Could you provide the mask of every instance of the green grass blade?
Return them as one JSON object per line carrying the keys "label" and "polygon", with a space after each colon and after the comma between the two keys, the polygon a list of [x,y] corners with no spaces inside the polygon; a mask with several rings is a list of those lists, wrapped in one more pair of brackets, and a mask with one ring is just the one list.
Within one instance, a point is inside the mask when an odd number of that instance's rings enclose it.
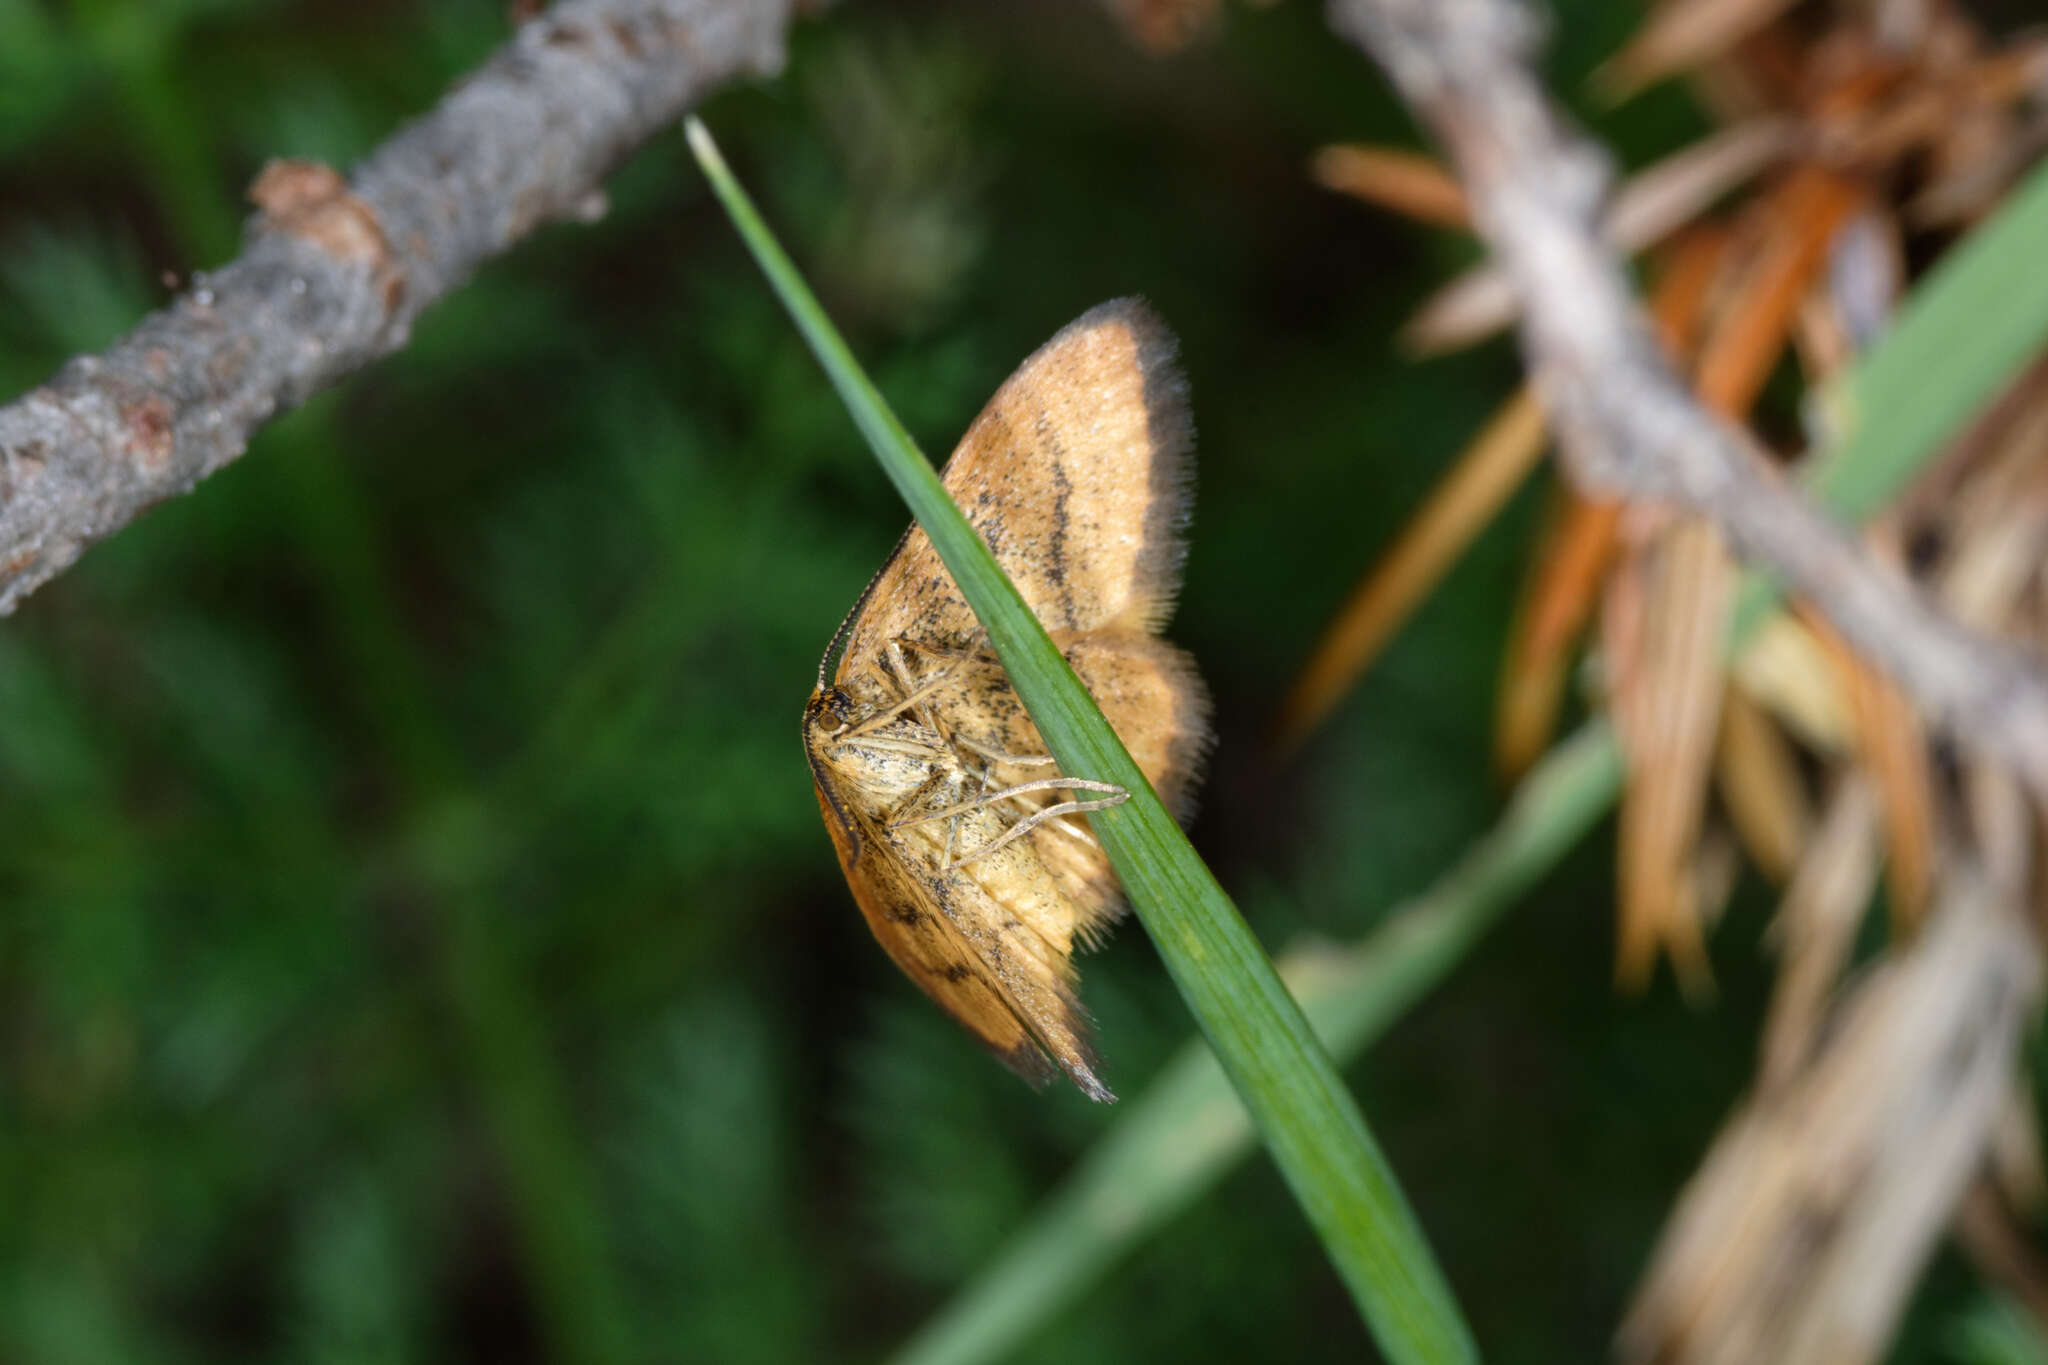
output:
{"label": "green grass blade", "polygon": [[1327,1052],[1226,894],[1194,852],[1098,709],[860,367],[725,166],[701,123],[692,118],[685,126],[699,163],[877,456],[985,627],[1025,705],[1063,770],[1125,787],[1132,799],[1091,818],[1133,904],[1215,1054],[1388,1358],[1399,1362],[1475,1361],[1473,1342],[1401,1191]]}
{"label": "green grass blade", "polygon": [[1859,522],[1889,503],[1915,473],[1977,414],[2039,353],[2048,334],[2048,272],[2040,266],[2048,245],[2048,161],[2010,194],[1997,213],[1948,253],[1907,298],[1881,342],[1822,397],[1823,409],[1844,435],[1811,475],[1810,487],[1830,510]]}
{"label": "green grass blade", "polygon": [[[1837,446],[1816,467],[1809,486],[1824,507],[1848,520],[1860,520],[1888,503],[2048,343],[2048,274],[2036,266],[2040,243],[2048,240],[2048,166],[2041,168],[1920,284],[1881,341],[1844,379],[1829,403],[1843,430]],[[1225,1114],[1198,1055],[1184,1052],[1142,1096],[1130,1102],[1118,1127],[1089,1153],[984,1273],[955,1296],[897,1357],[905,1365],[953,1365],[997,1359],[1082,1291],[1089,1281],[1212,1184],[1245,1149],[1243,1117]],[[1620,793],[1621,757],[1611,729],[1597,720],[1560,745],[1523,783],[1505,818],[1428,893],[1360,945],[1342,978],[1305,987],[1304,1001],[1334,1056],[1347,1061],[1447,972],[1527,882],[1547,869]],[[1762,573],[1750,572],[1731,624],[1731,645],[1738,644],[1770,613],[1778,594]],[[1538,793],[1569,793],[1544,838]],[[1433,961],[1403,958],[1400,946],[1409,935],[1438,955]],[[1348,1026],[1325,1012],[1357,1010]]]}
{"label": "green grass blade", "polygon": [[[1206,1192],[1252,1146],[1252,1128],[1209,1050],[1192,1043],[1178,1054],[992,1264],[895,1356],[895,1365],[975,1365],[1000,1359],[1098,1279],[1117,1259]],[[1522,781],[1502,820],[1427,891],[1401,907],[1357,946],[1290,953],[1282,968],[1320,1037],[1336,1056],[1352,1055],[1369,1046],[1395,1019],[1438,984],[1521,893],[1595,825],[1616,797],[1621,775],[1619,752],[1610,729],[1596,721],[1557,747]]]}

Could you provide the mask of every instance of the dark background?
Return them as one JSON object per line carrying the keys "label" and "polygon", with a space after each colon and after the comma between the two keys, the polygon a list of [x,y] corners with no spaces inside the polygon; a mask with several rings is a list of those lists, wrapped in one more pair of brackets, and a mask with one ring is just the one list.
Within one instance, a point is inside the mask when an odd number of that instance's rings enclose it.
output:
{"label": "dark background", "polygon": [[[426,316],[411,347],[263,431],[245,459],[100,547],[0,628],[0,1353],[21,1362],[879,1359],[989,1256],[1117,1112],[1017,1084],[917,995],[868,940],[821,831],[796,728],[820,649],[907,519],[671,133],[620,172],[602,224],[549,229]],[[1304,159],[1327,140],[1413,137],[1382,82],[1306,2],[1228,11],[1212,39],[1168,60],[1142,55],[1091,5],[859,4],[800,24],[781,78],[718,98],[704,115],[912,431],[939,456],[1018,359],[1092,303],[1142,292],[1182,337],[1199,432],[1197,524],[1176,638],[1195,652],[1218,698],[1219,750],[1193,836],[1266,942],[1360,935],[1490,825],[1503,796],[1487,774],[1491,687],[1538,492],[1524,492],[1299,760],[1276,764],[1260,737],[1321,621],[1517,376],[1507,344],[1418,366],[1389,342],[1404,314],[1474,248],[1391,221],[1311,185]],[[1695,1012],[1663,980],[1641,1001],[1611,995],[1610,835],[1603,828],[1350,1075],[1492,1361],[1598,1359],[1669,1204],[1747,1078],[1766,977],[1763,890],[1746,884],[1716,939],[1719,1003]],[[119,333],[191,271],[233,255],[244,185],[271,155],[354,161],[507,36],[500,3],[0,2],[0,398]],[[1030,1360],[1354,1360],[1371,1350],[1352,1308],[1270,1166],[1256,1160],[1120,1268],[1028,1352]],[[1142,932],[1130,924],[1084,970],[1112,1085],[1134,1096],[1191,1027]],[[1897,1359],[1974,1359],[1957,1334],[1981,1292],[1945,1259],[1915,1305]],[[1702,126],[1670,87],[1593,122],[1636,165]],[[1552,70],[1566,92],[1629,31],[1633,4],[1566,5]]]}

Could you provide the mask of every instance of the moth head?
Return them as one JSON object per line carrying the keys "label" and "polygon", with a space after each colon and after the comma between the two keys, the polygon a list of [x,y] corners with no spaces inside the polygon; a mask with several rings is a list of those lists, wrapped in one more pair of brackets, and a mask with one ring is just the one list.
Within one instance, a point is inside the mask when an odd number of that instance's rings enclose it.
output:
{"label": "moth head", "polygon": [[832,740],[853,726],[855,702],[843,689],[836,686],[821,686],[813,692],[807,704],[805,714],[805,727],[808,734],[822,740]]}

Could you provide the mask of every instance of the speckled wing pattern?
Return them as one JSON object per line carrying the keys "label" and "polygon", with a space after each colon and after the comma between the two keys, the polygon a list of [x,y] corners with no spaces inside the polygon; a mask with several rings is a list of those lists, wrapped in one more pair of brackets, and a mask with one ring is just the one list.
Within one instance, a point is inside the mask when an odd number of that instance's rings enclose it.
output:
{"label": "speckled wing pattern", "polygon": [[[1062,1070],[1087,1094],[1107,1101],[1070,963],[1076,939],[1091,943],[1122,910],[1115,876],[1084,822],[1070,813],[1016,827],[1050,806],[1094,793],[1038,784],[1060,775],[967,605],[922,531],[913,527],[855,608],[838,668],[806,707],[805,739],[822,807],[850,887],[876,937],[907,975],[1011,1067],[1036,1082]],[[1064,329],[1013,373],[969,429],[944,471],[944,484],[1063,652],[1169,808],[1184,819],[1208,736],[1207,698],[1190,659],[1154,634],[1169,616],[1180,575],[1190,481],[1191,430],[1171,337],[1140,301],[1103,304]]]}

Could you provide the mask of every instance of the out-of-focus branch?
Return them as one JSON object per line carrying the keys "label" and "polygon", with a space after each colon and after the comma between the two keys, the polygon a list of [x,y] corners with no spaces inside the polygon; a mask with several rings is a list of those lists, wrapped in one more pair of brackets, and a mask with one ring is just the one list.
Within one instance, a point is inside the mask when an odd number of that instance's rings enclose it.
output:
{"label": "out-of-focus branch", "polygon": [[0,409],[0,614],[74,561],[87,546],[237,457],[262,423],[361,366],[404,345],[417,316],[484,263],[546,222],[601,213],[600,180],[638,145],[727,79],[779,70],[792,0],[566,0],[525,25],[493,58],[359,165],[348,180],[316,162],[273,162],[251,188],[256,207],[242,256],[223,268],[194,278],[186,292],[101,354],[74,358],[45,384]]}
{"label": "out-of-focus branch", "polygon": [[1704,411],[1666,364],[1627,282],[1619,257],[1598,228],[1612,176],[1606,155],[1562,119],[1534,75],[1531,60],[1543,32],[1535,13],[1515,0],[1331,0],[1332,23],[1374,56],[1450,153],[1480,228],[1521,296],[1524,354],[1555,423],[1568,466],[1580,483],[1602,494],[1682,504],[1711,518],[1737,549],[1818,605],[1857,650],[1891,675],[1928,715],[2013,765],[2035,791],[2048,794],[2048,682],[2026,656],[1951,621],[1767,465],[1743,432]]}

